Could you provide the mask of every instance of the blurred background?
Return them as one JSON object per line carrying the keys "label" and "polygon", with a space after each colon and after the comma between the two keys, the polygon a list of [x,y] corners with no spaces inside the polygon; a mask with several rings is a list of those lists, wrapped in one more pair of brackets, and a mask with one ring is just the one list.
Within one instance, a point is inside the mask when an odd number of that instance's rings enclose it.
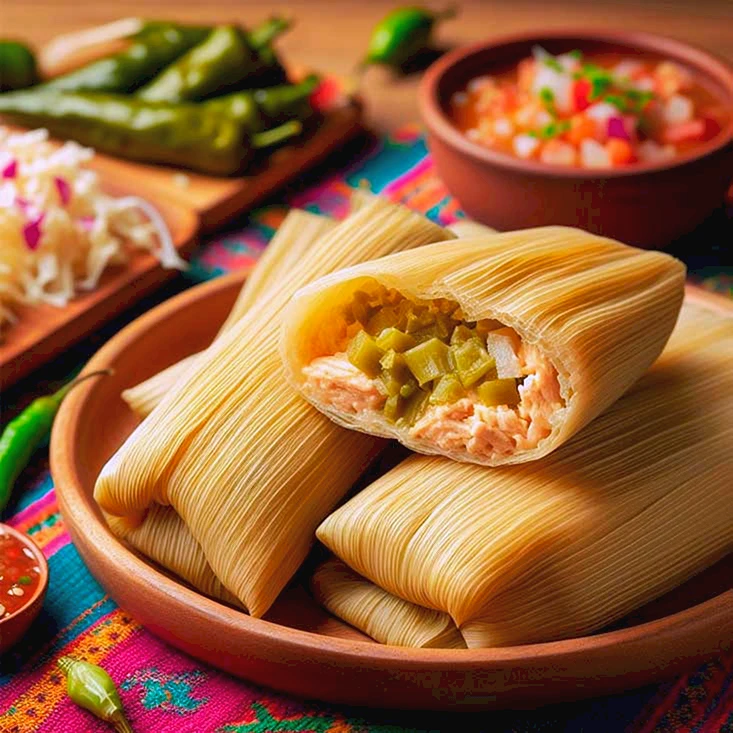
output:
{"label": "blurred background", "polygon": [[[0,0],[0,26],[38,45],[61,33],[129,16],[164,17],[176,20],[211,24],[238,21],[251,24],[274,13],[290,15],[297,23],[278,43],[285,59],[293,59],[309,68],[339,74],[350,73],[367,45],[374,25],[389,11],[398,5],[394,0],[321,0],[253,2],[238,0],[158,0],[154,3],[143,0],[115,0],[108,2],[97,0]],[[454,2],[461,12],[437,31],[438,45],[450,47],[513,31],[584,26],[632,28],[660,33],[699,45],[707,50],[733,61],[733,1],[727,0],[477,0],[473,2]],[[419,74],[397,79],[382,69],[370,71],[364,80],[363,91],[368,104],[367,118],[379,131],[419,119],[414,90]],[[451,5],[450,0],[426,3],[435,10]]]}

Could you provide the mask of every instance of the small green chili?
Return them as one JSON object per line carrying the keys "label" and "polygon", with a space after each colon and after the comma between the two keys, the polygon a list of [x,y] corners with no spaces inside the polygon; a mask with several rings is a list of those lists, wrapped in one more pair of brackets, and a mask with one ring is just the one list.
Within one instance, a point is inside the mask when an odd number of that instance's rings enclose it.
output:
{"label": "small green chili", "polygon": [[363,66],[378,64],[399,68],[418,53],[428,48],[435,23],[453,17],[457,10],[453,7],[437,13],[422,7],[412,6],[394,9],[378,23],[373,32]]}
{"label": "small green chili", "polygon": [[6,425],[0,437],[0,512],[4,509],[10,498],[13,486],[18,476],[28,463],[33,453],[49,435],[54,418],[63,399],[72,387],[90,377],[111,373],[108,369],[90,373],[70,382],[53,394],[36,399],[22,412]]}
{"label": "small green chili", "polygon": [[89,711],[100,719],[112,724],[117,733],[133,733],[132,728],[124,713],[122,703],[114,683],[108,673],[101,667],[87,662],[76,660],[65,655],[56,662],[67,678],[67,692],[71,700],[81,707]]}

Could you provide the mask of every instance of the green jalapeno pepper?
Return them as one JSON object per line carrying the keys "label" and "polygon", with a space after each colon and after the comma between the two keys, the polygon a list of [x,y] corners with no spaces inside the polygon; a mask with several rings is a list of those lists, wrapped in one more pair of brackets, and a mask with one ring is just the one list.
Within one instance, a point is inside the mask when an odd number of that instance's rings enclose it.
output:
{"label": "green jalapeno pepper", "polygon": [[24,44],[15,41],[1,40],[0,45],[0,91],[9,91],[23,89],[33,85],[37,82],[37,71],[35,58],[31,50]]}
{"label": "green jalapeno pepper", "polygon": [[92,377],[111,373],[108,371],[96,371],[71,381],[53,394],[37,398],[22,412],[7,424],[0,437],[0,512],[4,509],[10,498],[14,484],[20,473],[27,465],[34,452],[48,437],[56,414],[64,397],[78,383]]}
{"label": "green jalapeno pepper", "polygon": [[382,19],[375,28],[371,38],[366,57],[361,66],[377,64],[399,68],[421,51],[429,47],[431,36],[436,22],[455,16],[456,11],[453,7],[437,13],[425,8],[413,6],[395,9]]}
{"label": "green jalapeno pepper", "polygon": [[295,119],[272,130],[249,134],[247,120],[235,118],[204,104],[175,104],[145,101],[127,96],[97,93],[69,93],[47,90],[9,93],[0,97],[0,113],[18,124],[47,128],[52,136],[74,139],[99,151],[134,160],[171,165],[217,175],[227,175],[243,172],[257,149],[277,144],[299,133],[303,126]]}
{"label": "green jalapeno pepper", "polygon": [[67,678],[67,693],[72,701],[79,706],[87,710],[100,719],[111,724],[117,733],[133,733],[133,730],[125,715],[120,697],[114,682],[107,672],[102,667],[87,662],[74,659],[68,656],[64,656],[57,660],[57,664]]}

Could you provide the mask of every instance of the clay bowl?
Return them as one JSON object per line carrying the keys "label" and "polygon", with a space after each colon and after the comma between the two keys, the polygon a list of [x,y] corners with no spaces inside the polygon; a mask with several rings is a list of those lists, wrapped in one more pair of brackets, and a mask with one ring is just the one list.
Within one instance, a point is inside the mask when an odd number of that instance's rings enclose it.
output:
{"label": "clay bowl", "polygon": [[[638,246],[662,247],[698,226],[721,203],[733,176],[733,69],[707,53],[675,40],[639,32],[581,30],[523,33],[460,48],[442,57],[427,70],[420,87],[419,100],[421,113],[428,130],[428,143],[440,176],[469,216],[501,231],[553,224],[576,226]],[[577,48],[585,52],[616,52],[657,56],[675,60],[691,71],[732,113],[720,133],[693,152],[663,163],[637,163],[626,168],[588,170],[523,160],[473,143],[452,124],[447,107],[451,95],[479,75],[507,69],[528,56],[536,43],[555,55]]]}
{"label": "clay bowl", "polygon": [[[241,272],[195,287],[158,306],[121,331],[94,356],[86,369],[114,368],[115,374],[82,383],[65,399],[54,425],[51,443],[51,466],[62,516],[80,555],[111,597],[153,633],[200,660],[254,682],[306,698],[371,707],[456,710],[525,707],[619,691],[676,675],[730,645],[733,639],[733,555],[602,634],[550,643],[482,650],[409,649],[380,645],[327,614],[311,597],[299,577],[284,591],[265,619],[257,619],[199,594],[120,542],[107,527],[92,497],[94,482],[102,466],[135,427],[137,421],[121,399],[119,392],[207,345],[226,316],[244,279]],[[687,296],[721,312],[721,318],[733,311],[733,302],[692,289]]]}
{"label": "clay bowl", "polygon": [[48,565],[45,557],[39,547],[28,537],[6,524],[0,524],[0,530],[16,538],[27,548],[32,552],[40,570],[39,583],[33,595],[27,600],[26,604],[12,614],[0,620],[0,655],[20,640],[20,639],[40,612],[48,586],[49,578]]}

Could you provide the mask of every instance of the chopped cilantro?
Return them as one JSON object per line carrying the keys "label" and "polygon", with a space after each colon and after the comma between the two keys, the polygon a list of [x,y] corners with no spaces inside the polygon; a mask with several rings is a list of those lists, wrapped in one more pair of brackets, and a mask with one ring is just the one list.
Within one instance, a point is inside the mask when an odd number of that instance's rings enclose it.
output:
{"label": "chopped cilantro", "polygon": [[563,120],[559,121],[554,121],[544,126],[539,132],[539,136],[544,139],[548,139],[556,137],[566,132],[570,129],[570,122],[567,120]]}
{"label": "chopped cilantro", "polygon": [[538,133],[534,130],[530,130],[525,133],[530,137],[535,138],[537,138],[538,137]]}
{"label": "chopped cilantro", "polygon": [[541,101],[548,104],[554,102],[555,96],[552,90],[548,87],[542,87],[539,93]]}
{"label": "chopped cilantro", "polygon": [[616,107],[622,112],[628,111],[628,107],[627,100],[625,100],[623,96],[615,94],[608,94],[602,100]]}
{"label": "chopped cilantro", "polygon": [[549,56],[544,59],[544,64],[555,71],[560,73],[564,72],[564,68],[560,62],[553,56]]}
{"label": "chopped cilantro", "polygon": [[573,49],[567,54],[570,56],[576,59],[580,60],[583,58],[583,54],[581,50],[579,49]]}

